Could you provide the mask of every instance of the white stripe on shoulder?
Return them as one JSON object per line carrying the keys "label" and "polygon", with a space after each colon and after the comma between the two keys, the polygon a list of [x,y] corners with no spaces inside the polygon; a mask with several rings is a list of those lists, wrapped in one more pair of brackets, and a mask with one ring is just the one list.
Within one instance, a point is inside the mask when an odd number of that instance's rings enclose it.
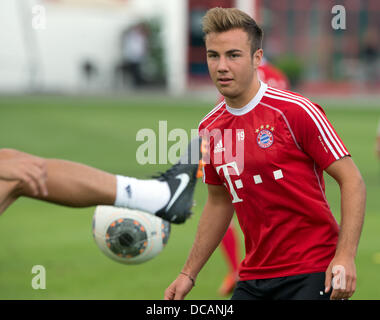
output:
{"label": "white stripe on shoulder", "polygon": [[272,106],[262,102],[260,102],[260,104],[271,109],[276,111],[276,112],[280,113],[280,114],[283,118],[290,132],[292,137],[295,144],[299,150],[303,150],[302,149],[298,143],[296,139],[293,131],[284,113],[280,110]]}
{"label": "white stripe on shoulder", "polygon": [[206,120],[222,107],[225,103],[225,100],[224,100],[215,107],[201,120],[199,124],[198,129],[199,131],[199,128],[204,121]]}
{"label": "white stripe on shoulder", "polygon": [[304,103],[292,98],[286,97],[277,96],[270,93],[274,93],[272,91],[268,90],[265,96],[275,99],[279,100],[293,103],[298,105],[303,109],[304,109],[314,122],[319,131],[322,136],[323,139],[333,155],[336,160],[340,159],[339,158],[334,149],[331,145],[329,141],[326,137],[324,132],[321,127],[319,123],[314,116],[310,110]]}
{"label": "white stripe on shoulder", "polygon": [[286,97],[292,98],[298,101],[304,102],[306,105],[312,112],[316,117],[322,125],[328,136],[341,157],[348,155],[348,152],[342,144],[340,140],[337,136],[335,132],[327,120],[325,115],[309,100],[307,98],[295,95],[291,93],[276,89],[272,88],[271,92],[274,94],[277,94],[281,96]]}
{"label": "white stripe on shoulder", "polygon": [[322,119],[322,124],[324,123],[333,137],[334,137],[333,141],[337,142],[341,149],[345,155],[349,154],[347,150],[341,142],[339,138],[337,136],[335,132],[327,120],[326,116],[308,99],[304,97],[302,97],[286,92],[280,91],[276,89],[273,88],[273,92],[274,91],[278,92],[278,94],[282,94],[283,96],[288,95],[293,97],[298,100],[303,101],[309,106],[310,106],[314,113]]}
{"label": "white stripe on shoulder", "polygon": [[224,109],[213,121],[208,124],[205,128],[206,129],[212,124],[220,117],[225,113],[226,109]]}

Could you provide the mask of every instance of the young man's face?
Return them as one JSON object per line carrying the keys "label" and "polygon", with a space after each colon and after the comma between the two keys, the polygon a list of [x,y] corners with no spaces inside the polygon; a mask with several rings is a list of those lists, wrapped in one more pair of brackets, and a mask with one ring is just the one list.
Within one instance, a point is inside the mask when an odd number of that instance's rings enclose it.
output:
{"label": "young man's face", "polygon": [[251,44],[249,41],[247,33],[241,29],[233,29],[228,31],[219,33],[209,33],[206,38],[207,61],[210,75],[212,80],[221,94],[227,98],[233,99],[246,94],[250,91],[256,76],[255,71],[261,62],[262,50],[258,50],[251,56]]}

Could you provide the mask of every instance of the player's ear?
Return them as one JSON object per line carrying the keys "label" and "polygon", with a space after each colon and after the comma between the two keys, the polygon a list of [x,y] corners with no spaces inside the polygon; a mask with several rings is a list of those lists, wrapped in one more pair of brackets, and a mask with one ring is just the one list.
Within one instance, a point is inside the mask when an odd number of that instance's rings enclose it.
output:
{"label": "player's ear", "polygon": [[253,56],[253,60],[254,68],[257,69],[261,64],[263,56],[263,49],[259,48],[261,49],[258,49],[254,52]]}

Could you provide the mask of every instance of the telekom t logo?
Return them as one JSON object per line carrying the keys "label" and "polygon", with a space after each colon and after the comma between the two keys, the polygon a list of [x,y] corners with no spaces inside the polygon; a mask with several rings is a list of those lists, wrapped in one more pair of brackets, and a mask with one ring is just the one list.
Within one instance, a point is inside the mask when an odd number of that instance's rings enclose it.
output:
{"label": "telekom t logo", "polygon": [[235,169],[234,170],[238,176],[240,175],[238,169],[237,163],[235,161],[216,167],[217,172],[219,175],[220,170],[222,170],[226,180],[227,180],[232,198],[232,203],[242,202],[243,200],[238,197],[237,192],[235,189],[241,189],[243,186],[242,181],[239,179],[233,182],[232,181],[229,172],[229,168]]}
{"label": "telekom t logo", "polygon": [[[227,181],[231,196],[232,196],[232,203],[243,202],[243,199],[239,198],[237,194],[237,190],[243,188],[243,183],[241,179],[238,179],[232,182],[230,171],[231,168],[236,172],[231,175],[240,176],[239,170],[236,161],[234,161],[223,165],[217,166],[216,170],[220,177],[220,172],[222,171],[224,176]],[[282,169],[278,169],[273,171],[273,177],[276,182],[284,178],[284,175]],[[254,184],[258,185],[263,183],[263,179],[260,174],[253,175]]]}

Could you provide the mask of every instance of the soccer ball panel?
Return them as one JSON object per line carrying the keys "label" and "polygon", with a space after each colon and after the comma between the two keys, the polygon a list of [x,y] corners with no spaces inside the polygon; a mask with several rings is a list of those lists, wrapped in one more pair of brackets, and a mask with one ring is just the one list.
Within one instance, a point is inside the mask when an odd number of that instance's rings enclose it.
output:
{"label": "soccer ball panel", "polygon": [[93,235],[96,243],[103,253],[113,260],[126,264],[137,264],[142,263],[151,259],[160,253],[167,242],[170,234],[170,223],[164,221],[160,218],[144,212],[125,208],[119,208],[111,206],[97,206],[95,212],[93,219]]}

